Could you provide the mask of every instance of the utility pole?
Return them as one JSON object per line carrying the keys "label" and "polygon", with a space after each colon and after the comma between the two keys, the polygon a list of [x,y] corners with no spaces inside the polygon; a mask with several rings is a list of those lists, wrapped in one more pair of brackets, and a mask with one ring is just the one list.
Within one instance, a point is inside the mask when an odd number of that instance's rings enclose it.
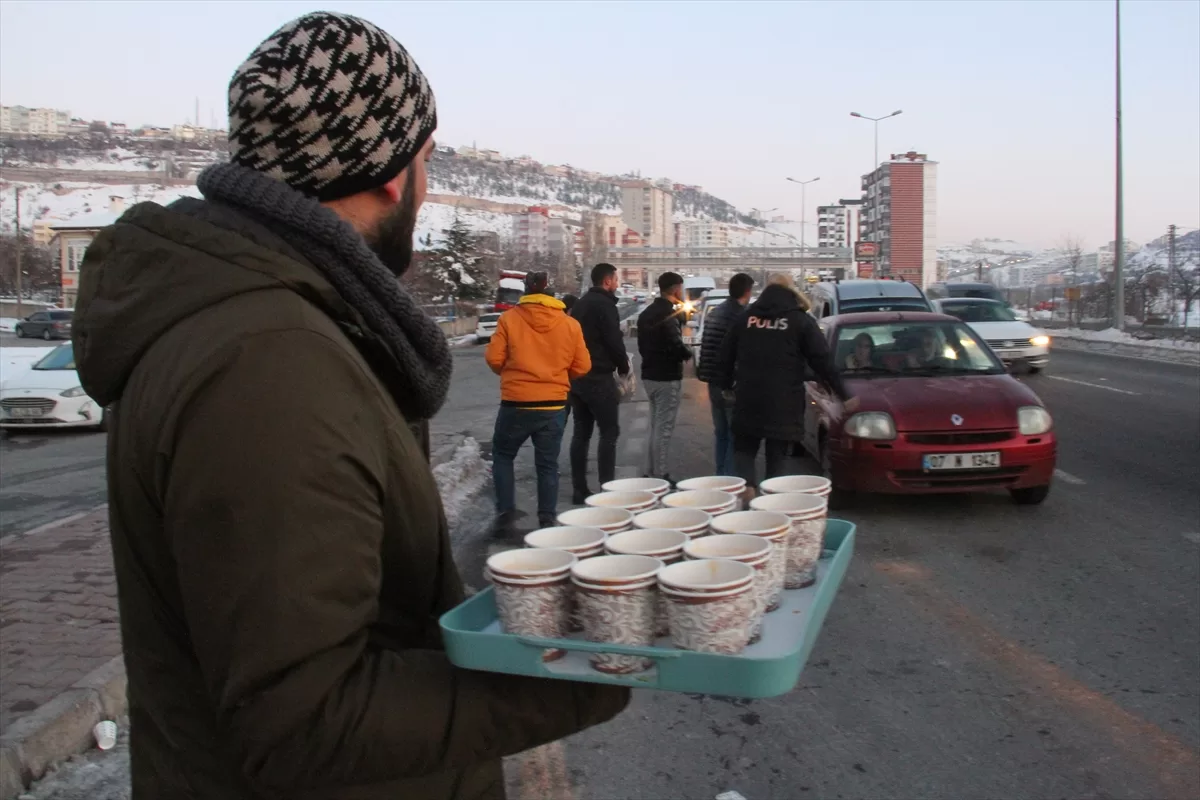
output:
{"label": "utility pole", "polygon": [[1174,281],[1176,265],[1176,225],[1172,224],[1168,226],[1168,287],[1169,309],[1167,324],[1172,326],[1176,313],[1176,304],[1174,286]]}
{"label": "utility pole", "polygon": [[22,245],[20,211],[20,187],[14,189],[15,203],[15,222],[16,244],[15,269],[16,310],[18,319],[24,319],[22,304]]}
{"label": "utility pole", "polygon": [[1122,144],[1121,64],[1120,25],[1120,0],[1115,0],[1115,104],[1116,146],[1115,169],[1116,173],[1115,192],[1115,234],[1116,238],[1114,260],[1115,329],[1123,331],[1125,328],[1124,287],[1124,261],[1125,257],[1123,227],[1123,169]]}
{"label": "utility pole", "polygon": [[983,260],[979,260],[977,263],[977,282],[983,282]]}
{"label": "utility pole", "polygon": [[876,118],[863,115],[857,112],[849,112],[852,117],[860,118],[873,122],[874,128],[874,159],[872,168],[873,186],[875,192],[872,205],[872,214],[874,226],[874,240],[877,244],[875,277],[879,277],[883,274],[885,266],[890,273],[890,257],[885,261],[882,244],[882,223],[879,202],[882,188],[881,183],[883,175],[877,174],[879,169],[878,148],[878,125],[880,121],[902,114],[902,110],[896,110],[890,114]]}

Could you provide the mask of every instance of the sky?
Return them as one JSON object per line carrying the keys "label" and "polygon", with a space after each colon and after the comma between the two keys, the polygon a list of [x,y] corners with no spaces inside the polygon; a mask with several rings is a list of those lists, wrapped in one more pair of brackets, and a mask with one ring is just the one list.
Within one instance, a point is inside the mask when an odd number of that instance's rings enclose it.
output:
{"label": "sky", "polygon": [[[323,9],[361,15],[391,32],[416,58],[437,94],[440,143],[469,144],[610,173],[634,172],[700,186],[744,210],[776,208],[789,219],[801,219],[801,189],[784,178],[821,179],[806,190],[807,220],[815,219],[815,206],[860,196],[859,176],[873,166],[872,123],[848,115],[904,112],[879,124],[880,156],[916,149],[938,163],[938,241],[959,243],[989,236],[1049,248],[1076,237],[1092,248],[1115,238],[1114,3],[1110,0],[981,0],[793,2],[717,1],[376,2],[304,3],[276,0],[138,2],[6,0],[0,4],[0,103],[65,109],[82,118],[163,125],[191,121],[199,97],[201,124],[224,119],[226,86],[236,66],[271,32],[296,15]],[[1121,3],[1126,236],[1141,243],[1161,235],[1172,222],[1185,229],[1200,226],[1200,0],[1125,0]]]}

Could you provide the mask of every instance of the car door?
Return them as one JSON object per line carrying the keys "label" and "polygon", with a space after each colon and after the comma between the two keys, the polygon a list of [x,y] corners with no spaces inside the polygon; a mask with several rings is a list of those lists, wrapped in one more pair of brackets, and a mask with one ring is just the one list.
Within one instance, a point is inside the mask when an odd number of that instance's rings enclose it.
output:
{"label": "car door", "polygon": [[49,316],[48,312],[36,312],[26,319],[26,323],[23,327],[27,336],[41,336],[48,326],[49,322]]}
{"label": "car door", "polygon": [[[828,398],[817,382],[811,380],[805,382],[805,412],[803,445],[813,458],[819,460],[819,433],[826,420],[827,416],[824,410],[828,402]],[[823,321],[818,324],[822,333],[828,340],[831,332],[829,324]]]}

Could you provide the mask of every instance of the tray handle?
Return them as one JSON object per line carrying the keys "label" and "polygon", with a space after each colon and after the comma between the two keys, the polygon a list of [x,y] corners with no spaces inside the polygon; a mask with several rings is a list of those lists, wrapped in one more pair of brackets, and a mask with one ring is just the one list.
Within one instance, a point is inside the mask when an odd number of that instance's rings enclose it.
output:
{"label": "tray handle", "polygon": [[675,650],[667,650],[659,648],[626,645],[578,640],[569,640],[524,636],[515,636],[516,640],[524,645],[537,648],[561,649],[595,653],[610,653],[637,656],[658,660],[680,658],[685,651]]}

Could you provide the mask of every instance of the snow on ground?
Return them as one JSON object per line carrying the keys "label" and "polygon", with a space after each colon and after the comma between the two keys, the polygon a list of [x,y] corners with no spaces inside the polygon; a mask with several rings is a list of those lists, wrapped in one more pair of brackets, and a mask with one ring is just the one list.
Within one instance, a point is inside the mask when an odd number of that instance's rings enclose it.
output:
{"label": "snow on ground", "polygon": [[132,795],[130,783],[129,730],[127,725],[121,725],[116,746],[107,752],[93,748],[85,753],[73,756],[53,769],[44,777],[19,796],[20,800],[128,800]]}
{"label": "snow on ground", "polygon": [[1107,342],[1190,352],[1200,352],[1200,342],[1187,340],[1157,339],[1142,339],[1127,332],[1120,331],[1114,328],[1096,331],[1073,328],[1051,331],[1051,335],[1069,338],[1100,342]]}
{"label": "snow on ground", "polygon": [[[194,186],[180,186],[168,187],[155,184],[117,185],[68,182],[60,184],[22,183],[12,184],[22,188],[21,207],[23,228],[35,221],[65,221],[77,216],[108,212],[111,196],[120,196],[126,208],[139,202],[150,201],[165,205],[183,197],[200,197],[199,190]],[[10,192],[0,196],[0,227],[11,228],[15,220],[15,208]]]}
{"label": "snow on ground", "polygon": [[9,332],[14,331],[16,325],[20,320],[16,318],[0,317],[0,331]]}
{"label": "snow on ground", "polygon": [[53,163],[38,162],[21,159],[10,159],[9,164],[14,167],[22,167],[42,169],[137,172],[163,170],[164,159],[118,147],[109,149],[103,153],[77,157],[61,157]]}
{"label": "snow on ground", "polygon": [[457,525],[461,514],[466,511],[472,498],[481,491],[490,479],[490,464],[483,459],[479,444],[474,438],[467,437],[460,444],[451,458],[447,461],[435,466],[432,471],[440,493],[448,522],[452,528]]}
{"label": "snow on ground", "polygon": [[478,340],[477,334],[472,333],[452,339],[449,342],[450,347],[455,348],[469,347],[475,345]]}

